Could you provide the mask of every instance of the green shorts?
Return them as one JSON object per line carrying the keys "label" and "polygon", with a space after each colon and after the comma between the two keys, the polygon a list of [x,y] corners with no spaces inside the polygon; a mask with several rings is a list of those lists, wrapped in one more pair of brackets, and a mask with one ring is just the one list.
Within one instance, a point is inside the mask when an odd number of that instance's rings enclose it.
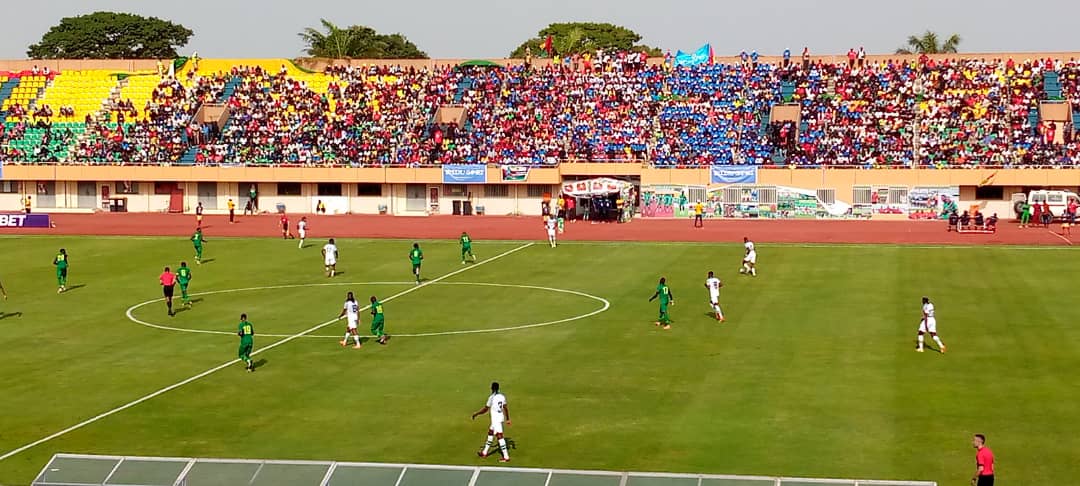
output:
{"label": "green shorts", "polygon": [[239,347],[238,354],[239,359],[244,360],[250,360],[250,356],[252,352],[253,348],[253,342],[242,342]]}
{"label": "green shorts", "polygon": [[375,317],[372,321],[370,329],[372,335],[381,337],[384,333],[384,317]]}

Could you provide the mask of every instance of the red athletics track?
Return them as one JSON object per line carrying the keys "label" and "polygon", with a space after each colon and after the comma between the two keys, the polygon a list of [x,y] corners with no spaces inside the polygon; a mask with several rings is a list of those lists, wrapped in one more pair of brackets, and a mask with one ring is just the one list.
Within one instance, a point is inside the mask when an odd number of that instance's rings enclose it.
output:
{"label": "red athletics track", "polygon": [[[1019,229],[1015,223],[1003,223],[996,234],[984,235],[945,232],[945,223],[921,221],[807,220],[708,220],[702,229],[694,229],[689,219],[638,219],[626,224],[596,224],[580,221],[566,223],[566,232],[558,237],[563,240],[598,241],[652,241],[741,242],[744,235],[758,242],[945,245],[1021,245],[1072,246],[1069,238],[1043,228]],[[530,240],[547,240],[539,217],[471,216],[398,217],[373,215],[309,215],[309,240],[332,237],[375,238],[455,239],[464,230],[477,239]],[[147,213],[99,213],[95,214],[51,214],[55,228],[4,228],[1,232],[9,234],[172,236],[188,236],[196,226],[194,215]],[[229,224],[226,216],[212,215],[204,218],[204,230],[209,238],[222,236],[245,237],[260,236],[271,237],[280,236],[279,216],[272,214],[237,217],[237,223]],[[292,229],[300,216],[290,216]]]}

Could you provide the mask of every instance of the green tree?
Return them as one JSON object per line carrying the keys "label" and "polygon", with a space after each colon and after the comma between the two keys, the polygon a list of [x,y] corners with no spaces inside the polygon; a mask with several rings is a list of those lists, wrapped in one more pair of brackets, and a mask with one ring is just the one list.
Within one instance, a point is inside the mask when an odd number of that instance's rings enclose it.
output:
{"label": "green tree", "polygon": [[29,57],[37,59],[129,59],[178,58],[177,49],[187,44],[194,32],[181,25],[154,17],[145,17],[126,13],[96,12],[91,14],[64,18],[43,35],[39,42],[30,46],[26,52]]}
{"label": "green tree", "polygon": [[304,52],[310,56],[337,59],[349,58],[364,59],[427,59],[428,55],[401,34],[380,34],[370,27],[354,25],[344,29],[325,19],[320,19],[322,30],[310,26],[298,34],[307,46]]}
{"label": "green tree", "polygon": [[920,36],[909,36],[906,47],[901,47],[896,50],[896,54],[927,54],[950,53],[957,53],[958,47],[962,40],[959,35],[954,34],[941,42],[937,33],[928,30]]}
{"label": "green tree", "polygon": [[653,56],[661,55],[660,49],[638,44],[641,40],[641,36],[630,29],[608,23],[571,22],[573,23],[553,23],[538,32],[537,36],[527,40],[515,49],[510,55],[514,58],[523,58],[527,47],[536,55],[543,55],[542,47],[548,37],[551,36],[554,52],[561,54],[578,54],[600,50],[644,51]]}

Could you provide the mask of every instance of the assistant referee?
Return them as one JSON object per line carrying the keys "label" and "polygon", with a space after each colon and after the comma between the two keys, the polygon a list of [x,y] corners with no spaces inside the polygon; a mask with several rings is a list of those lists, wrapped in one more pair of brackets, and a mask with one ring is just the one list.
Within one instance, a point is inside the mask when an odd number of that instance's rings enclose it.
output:
{"label": "assistant referee", "polygon": [[970,483],[975,486],[994,486],[994,457],[992,451],[985,445],[986,439],[983,434],[975,434],[973,440],[973,447],[977,450],[976,459],[977,469],[975,474]]}

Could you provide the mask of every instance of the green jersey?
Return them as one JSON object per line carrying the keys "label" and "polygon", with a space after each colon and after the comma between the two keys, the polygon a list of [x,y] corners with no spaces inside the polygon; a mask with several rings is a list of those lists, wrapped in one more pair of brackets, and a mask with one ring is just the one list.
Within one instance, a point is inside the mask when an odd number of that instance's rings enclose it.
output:
{"label": "green jersey", "polygon": [[672,298],[671,293],[669,287],[665,284],[658,284],[656,291],[659,296],[660,301],[661,305],[668,305]]}
{"label": "green jersey", "polygon": [[63,253],[58,253],[54,259],[54,263],[58,269],[64,269],[68,268],[68,256]]}
{"label": "green jersey", "polygon": [[203,234],[199,231],[194,234],[191,238],[191,240],[196,247],[201,246],[204,242]]}
{"label": "green jersey", "polygon": [[409,256],[410,261],[414,265],[420,265],[423,258],[423,253],[419,248],[415,248],[410,251]]}
{"label": "green jersey", "polygon": [[189,267],[180,267],[177,271],[176,275],[181,284],[185,284],[191,280],[192,276],[191,271]]}
{"label": "green jersey", "polygon": [[376,300],[370,304],[371,313],[374,319],[383,319],[383,308],[382,303]]}
{"label": "green jersey", "polygon": [[471,238],[467,235],[463,234],[460,238],[460,242],[463,248],[467,248],[471,247]]}
{"label": "green jersey", "polygon": [[241,344],[249,344],[253,343],[253,334],[254,336],[253,326],[250,322],[246,321],[241,321],[238,326],[238,334],[241,338]]}

